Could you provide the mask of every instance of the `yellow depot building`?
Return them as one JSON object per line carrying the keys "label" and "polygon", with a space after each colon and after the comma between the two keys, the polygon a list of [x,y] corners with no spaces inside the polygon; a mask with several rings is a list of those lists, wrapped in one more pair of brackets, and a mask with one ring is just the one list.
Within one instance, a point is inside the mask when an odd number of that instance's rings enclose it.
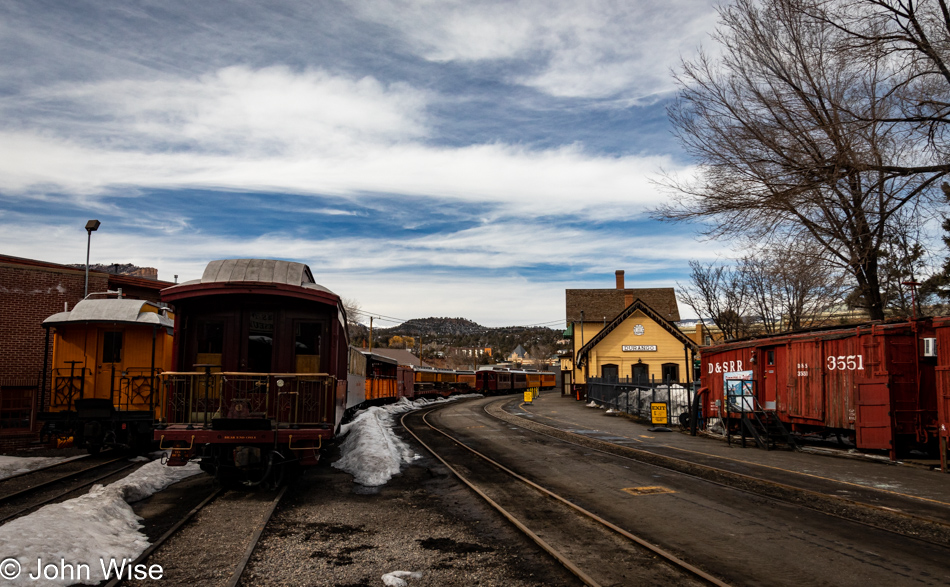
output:
{"label": "yellow depot building", "polygon": [[585,400],[588,378],[601,378],[627,381],[634,384],[665,383],[677,382],[685,386],[691,382],[691,367],[698,346],[673,323],[680,319],[674,288],[656,288],[626,289],[624,283],[624,271],[618,270],[616,274],[616,287],[612,289],[566,289],[567,338],[570,342],[570,356],[561,356],[563,391]]}

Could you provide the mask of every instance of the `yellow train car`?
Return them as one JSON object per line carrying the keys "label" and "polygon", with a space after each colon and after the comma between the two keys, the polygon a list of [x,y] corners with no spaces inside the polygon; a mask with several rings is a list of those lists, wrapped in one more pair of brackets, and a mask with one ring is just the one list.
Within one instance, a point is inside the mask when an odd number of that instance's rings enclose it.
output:
{"label": "yellow train car", "polygon": [[476,378],[475,371],[457,371],[457,390],[464,390],[475,389],[476,383]]}
{"label": "yellow train car", "polygon": [[43,439],[72,436],[75,444],[95,453],[106,446],[145,451],[150,447],[154,422],[162,418],[163,402],[160,396],[159,374],[170,369],[172,362],[174,317],[168,310],[148,301],[125,299],[87,299],[77,303],[73,309],[50,316],[42,323],[52,341],[52,357],[46,356],[40,408],[49,408],[38,413],[38,419],[44,423],[41,433]]}
{"label": "yellow train car", "polygon": [[365,401],[372,401],[397,399],[399,395],[397,378],[398,368],[398,362],[388,357],[368,352],[363,352],[367,359],[367,374],[365,388]]}

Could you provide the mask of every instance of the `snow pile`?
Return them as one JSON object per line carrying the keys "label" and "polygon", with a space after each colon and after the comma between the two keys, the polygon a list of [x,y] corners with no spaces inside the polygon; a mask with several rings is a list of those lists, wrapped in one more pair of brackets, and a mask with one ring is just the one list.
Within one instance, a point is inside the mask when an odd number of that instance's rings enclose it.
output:
{"label": "snow pile", "polygon": [[[166,467],[159,461],[153,461],[124,478],[107,486],[95,485],[88,494],[60,503],[48,505],[33,513],[0,526],[0,552],[5,559],[0,565],[0,571],[8,578],[7,572],[17,567],[10,559],[16,559],[21,570],[17,579],[3,582],[10,585],[44,585],[97,584],[104,578],[102,564],[108,566],[113,559],[118,565],[125,559],[135,559],[150,543],[141,531],[140,519],[128,504],[146,497],[178,481],[201,472],[197,464],[191,463],[182,467]],[[29,577],[37,575],[37,559],[42,559],[42,565],[56,565],[53,579],[34,580]],[[64,573],[59,572],[62,566],[68,567]],[[71,570],[78,570],[78,576],[73,576]]]}
{"label": "snow pile", "polygon": [[361,412],[347,428],[347,436],[341,447],[342,457],[332,466],[352,474],[355,482],[365,486],[375,486],[384,485],[391,477],[399,472],[403,462],[409,463],[416,457],[406,444],[392,432],[392,413],[381,407],[372,407]]}
{"label": "snow pile", "polygon": [[408,587],[407,579],[418,580],[422,578],[422,572],[394,571],[381,576],[382,580],[385,586],[390,587]]}
{"label": "snow pile", "polygon": [[591,408],[597,408],[602,407],[594,401],[593,400],[586,404],[586,407]]}
{"label": "snow pile", "polygon": [[0,479],[3,479],[45,467],[57,462],[66,460],[66,457],[16,457],[0,455]]}
{"label": "snow pile", "polygon": [[395,403],[380,407],[373,407],[360,411],[354,420],[341,428],[341,434],[347,436],[340,446],[342,457],[332,465],[354,476],[354,482],[366,486],[382,486],[394,475],[399,473],[403,463],[408,464],[419,457],[393,432],[394,415],[432,405],[469,397],[481,397],[481,394],[466,394],[447,398],[410,400],[404,397]]}

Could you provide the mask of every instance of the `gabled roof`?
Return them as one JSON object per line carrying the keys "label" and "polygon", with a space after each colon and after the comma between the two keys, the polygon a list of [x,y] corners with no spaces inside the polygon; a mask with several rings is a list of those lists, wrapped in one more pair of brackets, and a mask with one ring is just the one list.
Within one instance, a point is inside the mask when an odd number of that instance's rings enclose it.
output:
{"label": "gabled roof", "polygon": [[579,367],[586,363],[588,353],[608,335],[636,311],[641,311],[679,340],[694,350],[698,350],[699,347],[672,323],[641,300],[637,298],[617,316],[602,330],[589,341],[577,352],[576,365]]}
{"label": "gabled roof", "polygon": [[666,320],[672,322],[680,320],[674,288],[641,288],[637,289],[566,289],[566,319],[568,324],[581,321],[581,312],[584,311],[584,322],[600,322],[605,319],[611,320],[625,310],[625,299],[640,299]]}

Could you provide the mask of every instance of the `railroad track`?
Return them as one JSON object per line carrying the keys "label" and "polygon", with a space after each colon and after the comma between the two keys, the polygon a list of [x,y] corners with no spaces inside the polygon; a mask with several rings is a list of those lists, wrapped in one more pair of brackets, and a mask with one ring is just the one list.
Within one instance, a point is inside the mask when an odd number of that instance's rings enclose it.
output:
{"label": "railroad track", "polygon": [[[130,462],[127,456],[79,462],[75,459],[31,472],[8,479],[10,483],[0,483],[0,491],[7,489],[6,493],[0,493],[0,524],[29,513],[43,506],[60,500],[71,494],[130,469],[142,466],[143,462]],[[54,489],[55,485],[65,485],[63,489]]]}
{"label": "railroad track", "polygon": [[[181,517],[132,562],[131,566],[159,564],[164,570],[164,580],[172,584],[190,584],[197,583],[230,587],[238,585],[264,531],[287,489],[286,485],[278,491],[256,493],[238,490],[215,489],[201,502]],[[141,582],[113,579],[103,585],[110,587]],[[209,535],[220,536],[221,540],[209,539]],[[193,519],[197,523],[189,524]]]}
{"label": "railroad track", "polygon": [[[565,442],[698,478],[725,487],[807,508],[838,518],[888,532],[928,542],[943,547],[950,546],[950,522],[927,515],[929,505],[923,501],[915,507],[909,499],[895,507],[893,500],[899,496],[871,487],[861,487],[859,491],[867,496],[861,501],[830,494],[836,484],[827,480],[822,481],[830,485],[823,491],[811,490],[781,482],[663,455],[649,451],[604,441],[551,426],[533,419],[527,420],[506,412],[500,405],[503,400],[485,405],[484,412],[495,419]],[[876,492],[886,505],[877,505],[869,501]],[[858,494],[857,488],[852,485],[842,487]],[[903,511],[896,507],[902,507],[911,511]]]}
{"label": "railroad track", "polygon": [[728,585],[719,579],[625,529],[619,527],[546,488],[525,478],[434,426],[427,419],[428,411],[406,413],[401,420],[407,431],[461,480],[588,586],[625,584]]}

